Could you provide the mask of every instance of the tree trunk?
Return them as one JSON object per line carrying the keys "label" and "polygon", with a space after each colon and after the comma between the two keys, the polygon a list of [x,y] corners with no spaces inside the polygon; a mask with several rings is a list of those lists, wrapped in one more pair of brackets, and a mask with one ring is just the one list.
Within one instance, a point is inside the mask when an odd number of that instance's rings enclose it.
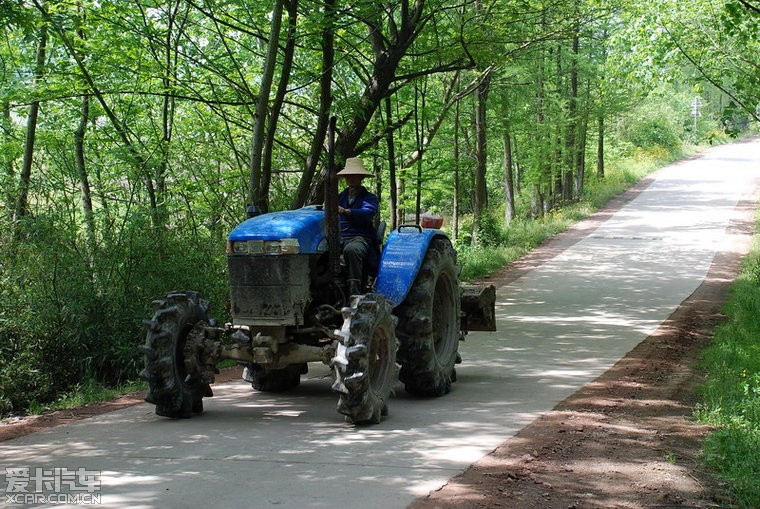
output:
{"label": "tree trunk", "polygon": [[382,169],[380,159],[376,152],[372,158],[372,172],[375,176],[374,181],[374,193],[378,198],[379,202],[382,203],[383,201],[383,187]]}
{"label": "tree trunk", "polygon": [[308,201],[321,202],[324,194],[318,185],[314,187],[310,200],[310,192],[314,178],[320,159],[329,122],[329,118],[332,101],[332,79],[334,56],[334,36],[333,27],[335,19],[335,0],[325,0],[324,7],[324,23],[322,33],[322,59],[320,79],[320,101],[316,131],[313,138],[303,174],[298,186],[292,208],[302,207]]}
{"label": "tree trunk", "polygon": [[514,184],[514,179],[512,165],[512,154],[510,134],[508,127],[504,130],[503,139],[504,161],[504,181],[505,203],[505,224],[509,225],[511,221],[515,217]]}
{"label": "tree trunk", "polygon": [[556,122],[554,140],[553,144],[554,154],[551,160],[552,162],[553,188],[549,185],[547,196],[548,211],[557,203],[561,203],[564,198],[564,190],[566,189],[565,182],[568,176],[572,182],[572,176],[569,169],[565,167],[566,162],[563,155],[565,147],[563,136],[565,135],[563,128],[562,122]]}
{"label": "tree trunk", "polygon": [[[543,215],[544,202],[541,187],[551,179],[551,164],[548,157],[549,143],[545,142],[539,145],[536,156],[533,160],[534,167],[538,174],[537,178],[534,179],[531,200],[531,215],[534,219]],[[549,132],[546,126],[545,104],[545,81],[544,77],[546,64],[546,49],[541,47],[539,51],[536,85],[536,129],[538,133],[545,135],[548,141]],[[542,29],[546,28],[545,14],[543,14],[541,24]]]}
{"label": "tree trunk", "polygon": [[104,244],[109,244],[112,240],[114,236],[114,227],[113,229],[114,219],[111,213],[111,209],[108,195],[103,191],[106,187],[104,184],[100,166],[96,165],[95,170],[96,194],[100,204],[101,212],[101,216],[103,219],[103,227],[101,230],[101,234]]}
{"label": "tree trunk", "polygon": [[79,177],[82,199],[82,206],[85,224],[85,233],[88,251],[88,256],[91,267],[95,256],[96,244],[96,231],[90,185],[86,165],[84,147],[84,142],[86,130],[89,118],[89,111],[91,99],[89,95],[85,95],[82,99],[79,124],[74,134],[75,156],[75,163]]}
{"label": "tree trunk", "polygon": [[597,179],[603,179],[605,176],[605,165],[604,160],[605,156],[604,151],[605,125],[603,112],[600,112],[597,119],[598,125],[597,150],[596,167],[596,175]]}
{"label": "tree trunk", "polygon": [[568,121],[566,143],[566,169],[563,192],[563,200],[570,200],[574,199],[578,190],[574,188],[574,178],[578,171],[577,164],[577,155],[579,151],[578,144],[578,132],[579,128],[578,115],[578,64],[579,42],[578,26],[575,24],[572,42],[572,52],[570,56],[570,90],[568,108]]}
{"label": "tree trunk", "polygon": [[264,213],[268,211],[270,186],[271,182],[273,153],[276,130],[290,79],[294,56],[296,43],[295,37],[297,25],[297,0],[292,0],[287,3],[288,19],[288,29],[280,79],[271,110],[264,143],[262,169],[261,191],[263,208]]}
{"label": "tree trunk", "polygon": [[[391,230],[395,230],[399,226],[398,209],[398,199],[397,176],[396,160],[394,134],[394,130],[388,129],[386,137],[388,155],[389,171],[389,181],[391,205],[391,217],[392,225]],[[385,98],[385,109],[386,125],[390,126],[393,122],[391,97]]]}
{"label": "tree trunk", "polygon": [[251,145],[250,168],[250,180],[248,202],[263,209],[267,208],[268,198],[262,194],[262,156],[264,143],[266,120],[270,96],[276,64],[277,54],[279,46],[280,32],[283,14],[284,0],[275,0],[271,22],[267,53],[262,71],[260,90],[256,102],[254,126]]}
{"label": "tree trunk", "polygon": [[474,185],[473,210],[473,227],[472,244],[477,245],[479,238],[478,232],[480,225],[481,216],[486,210],[488,205],[487,198],[486,176],[487,166],[487,101],[490,85],[490,71],[487,71],[488,75],[484,77],[477,89],[475,117],[476,147],[476,164]]}
{"label": "tree trunk", "polygon": [[459,176],[460,172],[460,151],[459,140],[460,118],[460,105],[458,101],[456,105],[454,121],[454,145],[453,149],[454,165],[454,187],[452,219],[453,225],[453,238],[455,242],[459,236],[459,210],[460,188],[460,180]]}
{"label": "tree trunk", "polygon": [[511,149],[513,166],[514,170],[514,176],[513,180],[514,184],[514,192],[515,196],[519,196],[522,192],[522,168],[519,161],[517,146],[517,134],[513,134],[515,135],[510,139],[510,145]]}
{"label": "tree trunk", "polygon": [[[13,203],[15,199],[14,186],[15,176],[14,161],[10,149],[12,141],[12,124],[10,110],[10,103],[7,99],[2,102],[2,111],[0,121],[0,125],[3,135],[2,142],[6,148],[2,152],[2,170],[4,174],[0,182],[5,190],[3,198],[5,209],[9,211],[14,209]],[[7,219],[11,218],[10,211]]]}
{"label": "tree trunk", "polygon": [[[28,199],[33,161],[36,132],[40,103],[40,100],[35,100],[31,103],[27,119],[27,125],[22,164],[20,172],[20,177],[17,198],[13,216],[14,224],[20,219],[28,215]],[[34,75],[35,84],[41,81],[45,63],[48,36],[47,29],[47,24],[43,23],[40,29],[37,51]]]}
{"label": "tree trunk", "polygon": [[[415,223],[420,225],[421,219],[421,205],[422,183],[422,133],[425,129],[425,112],[426,106],[425,95],[425,90],[420,91],[415,83],[415,106],[414,110],[415,122],[415,138],[418,156],[416,160],[417,166],[415,188]],[[418,99],[421,95],[421,108],[418,104]],[[422,118],[420,119],[419,114],[420,110],[422,113]]]}
{"label": "tree trunk", "polygon": [[[400,9],[396,10],[397,4],[388,4],[387,10],[378,10],[368,17],[360,20],[369,26],[369,38],[373,46],[374,58],[371,72],[364,81],[364,90],[353,104],[353,113],[341,130],[336,142],[336,156],[339,161],[358,154],[357,147],[374,115],[384,99],[394,93],[390,86],[400,80],[396,75],[399,64],[430,18],[423,15],[426,0],[401,0]],[[457,61],[448,65],[437,65],[431,69],[414,73],[416,77],[447,71],[451,71],[470,67],[470,62]],[[321,177],[313,182],[311,196],[315,195],[314,189],[318,189],[325,179]],[[388,33],[384,34],[380,17],[387,17]]]}
{"label": "tree trunk", "polygon": [[402,174],[397,175],[396,185],[399,198],[399,207],[397,211],[397,221],[398,225],[402,225],[406,223],[406,214],[407,212],[405,207],[406,203],[405,198],[406,188],[406,184]]}
{"label": "tree trunk", "polygon": [[[382,38],[382,34],[376,33],[369,34],[374,39],[375,55],[372,72],[367,81],[363,92],[357,103],[353,116],[341,132],[336,144],[336,152],[343,159],[354,156],[356,145],[364,133],[371,119],[381,102],[388,94],[389,88],[396,78],[396,72],[401,60],[406,54],[408,49],[420,33],[421,28],[425,21],[423,19],[424,0],[417,0],[410,6],[408,1],[404,0],[398,21],[392,20],[394,33],[392,37]],[[386,48],[384,45],[386,41],[390,41]]]}
{"label": "tree trunk", "polygon": [[178,38],[174,36],[175,22],[180,3],[179,1],[166,8],[168,12],[166,33],[163,43],[163,68],[162,84],[163,88],[161,124],[162,128],[161,139],[161,159],[156,174],[156,213],[160,218],[160,223],[163,224],[166,220],[166,177],[169,172],[170,160],[170,148],[172,137],[175,108],[175,100],[172,91],[175,80],[176,42]]}
{"label": "tree trunk", "polygon": [[533,184],[533,192],[531,196],[531,216],[534,218],[542,217],[544,213],[545,205],[544,194],[541,188],[541,184]]}
{"label": "tree trunk", "polygon": [[585,105],[581,110],[579,117],[578,130],[578,146],[575,155],[576,192],[578,197],[583,196],[585,189],[585,175],[586,163],[585,159],[587,143],[588,123],[588,103],[590,95],[590,83],[588,83],[583,103]]}

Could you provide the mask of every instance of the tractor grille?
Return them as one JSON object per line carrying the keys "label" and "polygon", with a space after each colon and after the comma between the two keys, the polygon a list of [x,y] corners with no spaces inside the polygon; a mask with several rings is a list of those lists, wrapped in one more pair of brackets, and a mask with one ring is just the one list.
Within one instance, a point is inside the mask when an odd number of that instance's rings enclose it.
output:
{"label": "tractor grille", "polygon": [[310,255],[228,255],[228,264],[231,294],[231,311],[236,324],[243,325],[272,326],[303,325],[303,312],[310,300]]}

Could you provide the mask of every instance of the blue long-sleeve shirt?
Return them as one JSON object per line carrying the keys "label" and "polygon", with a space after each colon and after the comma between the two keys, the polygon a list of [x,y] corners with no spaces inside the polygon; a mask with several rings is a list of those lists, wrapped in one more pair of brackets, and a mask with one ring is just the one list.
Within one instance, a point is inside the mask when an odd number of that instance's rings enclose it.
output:
{"label": "blue long-sleeve shirt", "polygon": [[376,233],[373,221],[379,210],[379,201],[376,195],[369,192],[366,188],[362,186],[361,190],[352,203],[349,203],[348,188],[338,195],[338,206],[352,210],[350,215],[340,215],[340,229],[342,237],[361,236],[375,240]]}

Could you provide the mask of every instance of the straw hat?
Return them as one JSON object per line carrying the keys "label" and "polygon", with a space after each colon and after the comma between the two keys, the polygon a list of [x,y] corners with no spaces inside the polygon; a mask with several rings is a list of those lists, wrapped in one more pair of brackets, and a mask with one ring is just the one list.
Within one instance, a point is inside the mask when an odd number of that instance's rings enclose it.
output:
{"label": "straw hat", "polygon": [[345,168],[337,173],[338,176],[357,175],[364,177],[374,177],[374,174],[367,171],[364,167],[363,161],[357,157],[346,158]]}

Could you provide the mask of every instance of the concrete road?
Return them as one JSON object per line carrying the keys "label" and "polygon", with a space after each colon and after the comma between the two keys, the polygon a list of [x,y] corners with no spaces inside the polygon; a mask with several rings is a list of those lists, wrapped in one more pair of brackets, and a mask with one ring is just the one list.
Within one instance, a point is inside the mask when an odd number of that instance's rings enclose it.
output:
{"label": "concrete road", "polygon": [[[23,486],[30,492],[53,493],[55,478],[71,481],[63,486],[78,488],[85,486],[66,472],[55,474],[54,467],[100,474],[101,507],[209,507],[400,508],[440,486],[617,361],[655,329],[699,285],[721,244],[738,200],[745,198],[760,184],[760,142],[714,148],[700,158],[665,168],[645,191],[581,241],[509,285],[497,289],[498,333],[472,333],[461,347],[464,363],[458,369],[459,379],[450,395],[433,401],[408,398],[400,387],[390,405],[390,416],[379,425],[366,428],[348,426],[337,413],[326,369],[315,365],[298,390],[274,397],[255,393],[242,381],[215,386],[216,397],[206,400],[206,414],[196,419],[173,421],[155,416],[147,403],[0,444],[0,469],[29,468],[30,479]],[[7,502],[8,481],[27,481],[19,475],[0,479],[0,500]]]}

